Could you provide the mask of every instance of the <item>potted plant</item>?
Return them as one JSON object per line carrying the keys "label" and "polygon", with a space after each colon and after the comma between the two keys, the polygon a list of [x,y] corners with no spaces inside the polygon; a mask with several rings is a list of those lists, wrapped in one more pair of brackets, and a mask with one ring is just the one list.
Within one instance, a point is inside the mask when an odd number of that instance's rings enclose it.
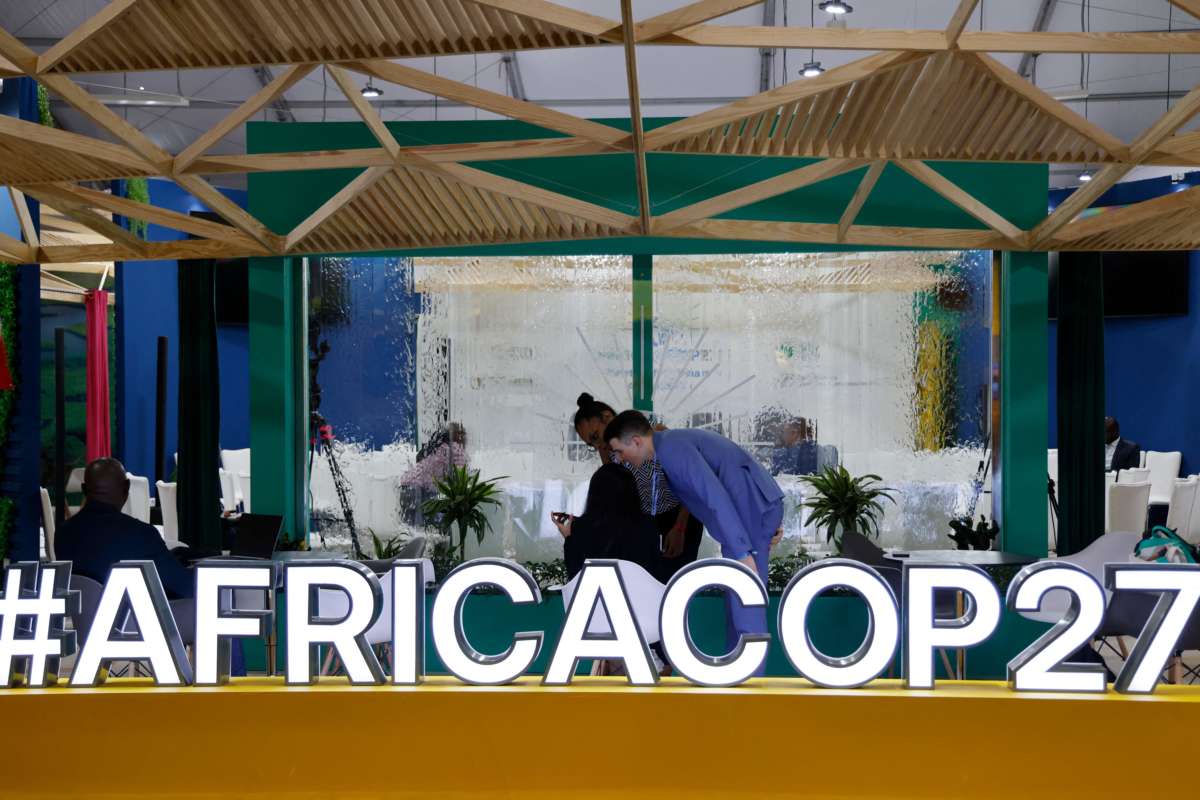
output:
{"label": "potted plant", "polygon": [[[438,496],[424,503],[421,511],[427,518],[434,519],[439,530],[448,537],[449,550],[453,552],[456,548],[459,561],[465,559],[465,542],[468,533],[474,533],[478,543],[482,543],[491,526],[484,513],[485,505],[500,505],[497,497],[500,493],[498,483],[504,476],[487,480],[480,480],[478,471],[469,471],[464,467],[454,467],[442,478],[434,481]],[[456,544],[453,535],[455,528],[459,536]]]}
{"label": "potted plant", "polygon": [[883,513],[882,500],[895,501],[890,488],[879,485],[880,476],[871,474],[854,477],[841,465],[827,467],[819,473],[800,478],[813,489],[813,496],[803,503],[803,507],[810,509],[809,521],[826,531],[827,541],[834,544],[837,552],[841,552],[841,533],[852,531],[876,539],[879,534],[879,519]]}

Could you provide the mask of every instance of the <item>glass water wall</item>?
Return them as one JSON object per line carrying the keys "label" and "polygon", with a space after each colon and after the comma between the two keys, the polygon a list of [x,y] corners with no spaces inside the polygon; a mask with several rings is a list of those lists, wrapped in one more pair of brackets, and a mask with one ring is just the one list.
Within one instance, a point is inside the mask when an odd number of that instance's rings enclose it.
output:
{"label": "glass water wall", "polygon": [[[787,494],[787,546],[821,550],[825,541],[803,520],[804,475],[839,463],[855,474],[876,473],[897,495],[883,519],[882,545],[908,548],[949,546],[947,520],[972,509],[978,494],[972,485],[988,441],[987,393],[990,357],[990,260],[984,252],[926,253],[898,252],[714,256],[660,256],[653,258],[653,357],[638,379],[652,381],[653,416],[669,427],[705,427],[734,439],[770,469]],[[324,258],[310,262],[310,345],[315,366],[314,405],[336,436],[335,454],[350,491],[348,503],[369,552],[372,533],[382,540],[429,533],[420,506],[436,493],[432,481],[452,466],[466,466],[501,485],[500,505],[488,511],[493,530],[482,543],[468,542],[467,555],[492,554],[538,562],[561,557],[562,543],[548,516],[553,511],[581,512],[589,478],[600,462],[569,426],[578,394],[585,391],[621,410],[633,402],[632,258],[625,257],[434,258]],[[345,545],[345,515],[324,458],[315,457],[311,486],[315,528],[331,548]],[[710,540],[701,553],[716,553]]]}

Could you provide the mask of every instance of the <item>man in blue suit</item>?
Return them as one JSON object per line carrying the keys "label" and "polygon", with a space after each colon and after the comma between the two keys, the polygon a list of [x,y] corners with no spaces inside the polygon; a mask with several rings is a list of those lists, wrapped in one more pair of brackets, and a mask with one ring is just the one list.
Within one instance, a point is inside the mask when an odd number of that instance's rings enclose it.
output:
{"label": "man in blue suit", "polygon": [[104,584],[113,565],[123,560],[148,560],[154,563],[169,599],[194,597],[194,582],[191,574],[171,553],[154,527],[121,512],[128,497],[130,482],[120,461],[110,458],[101,458],[88,463],[83,477],[84,507],[60,527],[56,539],[56,555],[59,559],[73,561],[73,571]]}
{"label": "man in blue suit", "polygon": [[[719,543],[723,557],[739,561],[755,571],[767,583],[769,551],[781,523],[783,511],[783,492],[766,470],[745,451],[724,437],[705,429],[683,429],[654,431],[646,417],[638,411],[625,411],[612,420],[605,430],[605,439],[620,458],[636,467],[647,461],[657,460],[673,492]],[[767,632],[765,608],[744,608],[735,598],[726,595],[728,644],[732,650],[741,634],[762,634]]]}

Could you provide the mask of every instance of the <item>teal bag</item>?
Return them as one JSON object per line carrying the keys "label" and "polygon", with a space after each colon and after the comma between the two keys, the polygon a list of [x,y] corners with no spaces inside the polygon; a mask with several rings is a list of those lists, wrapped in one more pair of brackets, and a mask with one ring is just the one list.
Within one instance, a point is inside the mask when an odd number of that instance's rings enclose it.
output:
{"label": "teal bag", "polygon": [[1135,555],[1142,560],[1158,563],[1175,563],[1194,564],[1198,563],[1196,550],[1173,530],[1161,525],[1155,525],[1135,547]]}

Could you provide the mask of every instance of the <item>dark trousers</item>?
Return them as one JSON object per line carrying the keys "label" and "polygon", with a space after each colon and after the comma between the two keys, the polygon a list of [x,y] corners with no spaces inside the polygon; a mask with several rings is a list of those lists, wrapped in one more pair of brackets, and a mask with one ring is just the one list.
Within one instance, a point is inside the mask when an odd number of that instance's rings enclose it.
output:
{"label": "dark trousers", "polygon": [[[664,583],[679,570],[697,559],[698,551],[703,535],[703,525],[695,516],[690,516],[685,530],[683,550],[679,556],[669,559],[664,557],[661,561],[661,574],[657,577]],[[678,507],[657,515],[655,519],[655,524],[659,532],[661,548],[665,549],[667,535],[674,525],[682,508]]]}

